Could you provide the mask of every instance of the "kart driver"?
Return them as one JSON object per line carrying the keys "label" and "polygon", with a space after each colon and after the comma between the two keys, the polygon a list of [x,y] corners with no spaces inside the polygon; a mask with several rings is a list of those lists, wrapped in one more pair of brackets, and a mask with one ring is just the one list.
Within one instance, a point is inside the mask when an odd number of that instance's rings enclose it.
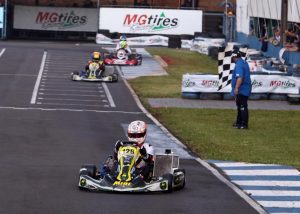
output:
{"label": "kart driver", "polygon": [[[147,124],[143,121],[141,121],[137,120],[130,123],[128,127],[128,140],[132,143],[137,145],[140,149],[140,153],[142,158],[139,160],[137,162],[136,168],[139,169],[145,181],[151,179],[153,173],[154,161],[154,150],[152,145],[147,143],[144,143],[146,138],[147,126]],[[114,155],[114,159],[117,160],[117,156],[119,148],[123,145],[128,142],[117,141],[115,145]]]}
{"label": "kart driver", "polygon": [[100,77],[102,77],[103,73],[104,73],[105,69],[103,62],[100,60],[101,56],[101,53],[99,52],[93,52],[91,58],[91,60],[89,60],[85,67],[85,70],[88,77],[89,75],[89,65],[92,63],[98,63],[99,65],[99,72],[97,76]]}
{"label": "kart driver", "polygon": [[120,49],[124,49],[128,54],[131,54],[132,52],[130,48],[127,43],[127,39],[125,35],[122,35],[120,38],[120,42],[118,43],[116,47],[116,51]]}

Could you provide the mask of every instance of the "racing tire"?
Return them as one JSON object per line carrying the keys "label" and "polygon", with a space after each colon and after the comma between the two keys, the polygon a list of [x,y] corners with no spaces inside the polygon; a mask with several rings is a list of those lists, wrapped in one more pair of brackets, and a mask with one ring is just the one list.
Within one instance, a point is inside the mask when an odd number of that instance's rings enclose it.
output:
{"label": "racing tire", "polygon": [[177,185],[175,184],[179,181],[176,181],[177,177],[175,175],[174,178],[174,190],[180,190],[184,188],[185,187],[186,179],[185,173],[185,169],[178,169],[174,170],[174,175],[179,172],[182,172],[184,176],[183,181],[184,182],[179,182],[182,184],[178,185],[177,183]]}
{"label": "racing tire", "polygon": [[142,65],[142,55],[138,54],[137,54],[136,58],[138,63],[136,64],[138,65]]}
{"label": "racing tire", "polygon": [[164,190],[165,193],[169,193],[173,192],[173,184],[174,178],[172,174],[166,174],[162,177],[167,180],[168,180],[168,188],[165,192]]}
{"label": "racing tire", "polygon": [[111,75],[112,77],[112,82],[117,82],[118,80],[118,75],[119,74],[115,73]]}
{"label": "racing tire", "polygon": [[71,80],[74,81],[75,81],[75,80],[74,76],[77,75],[79,75],[79,72],[75,71],[76,72],[72,72],[71,75]]}
{"label": "racing tire", "polygon": [[97,167],[95,165],[89,164],[85,164],[87,165],[83,165],[81,168],[81,169],[84,168],[87,170],[82,170],[79,175],[87,175],[92,178],[95,179],[96,177]]}

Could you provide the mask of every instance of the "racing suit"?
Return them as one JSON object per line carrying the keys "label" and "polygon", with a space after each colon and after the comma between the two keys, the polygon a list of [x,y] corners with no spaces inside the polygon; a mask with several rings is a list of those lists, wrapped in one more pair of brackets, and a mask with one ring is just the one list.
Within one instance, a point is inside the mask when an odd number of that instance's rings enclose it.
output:
{"label": "racing suit", "polygon": [[[97,62],[95,62],[99,64],[99,74],[98,72],[97,77],[102,77],[103,73],[104,73],[105,69],[104,63],[101,61]],[[86,75],[88,78],[89,74],[89,65],[95,61],[89,60],[87,64],[85,66]]]}
{"label": "racing suit", "polygon": [[132,52],[129,46],[128,45],[127,43],[126,46],[123,48],[121,48],[121,44],[119,42],[116,47],[116,51],[120,50],[118,49],[123,49],[129,54],[133,53]]}
{"label": "racing suit", "polygon": [[151,180],[153,172],[154,164],[154,157],[151,153],[150,155],[147,151],[147,148],[153,147],[151,146],[153,145],[144,143],[144,144],[140,146],[134,142],[128,141],[123,141],[125,142],[118,140],[115,145],[114,156],[114,158],[117,162],[118,156],[118,152],[119,148],[125,144],[130,144],[137,145],[140,149],[141,158],[137,161],[136,165],[136,169],[138,169],[141,175],[145,181],[147,181]]}

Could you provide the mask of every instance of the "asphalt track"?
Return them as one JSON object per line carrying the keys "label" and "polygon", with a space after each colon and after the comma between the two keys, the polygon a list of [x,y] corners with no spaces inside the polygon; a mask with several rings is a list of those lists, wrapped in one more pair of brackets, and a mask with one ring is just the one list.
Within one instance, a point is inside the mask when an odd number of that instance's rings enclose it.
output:
{"label": "asphalt track", "polygon": [[[78,190],[78,170],[83,163],[93,163],[98,164],[110,154],[117,139],[125,139],[124,131],[122,125],[136,119],[144,120],[150,124],[154,124],[137,106],[131,94],[122,80],[116,83],[107,84],[72,82],[69,78],[69,74],[76,69],[81,70],[90,53],[100,47],[93,44],[86,44],[12,41],[0,43],[0,51],[6,48],[0,58],[0,182],[0,213],[11,214],[28,214],[41,213],[45,214],[62,213],[78,214],[83,213],[175,213],[234,214],[247,214],[258,213],[252,207],[231,189],[195,160],[191,159],[181,159],[181,167],[187,170],[187,184],[185,189],[171,194],[122,194],[82,192]],[[45,52],[47,53],[42,70],[41,80],[34,96],[35,87]]]}

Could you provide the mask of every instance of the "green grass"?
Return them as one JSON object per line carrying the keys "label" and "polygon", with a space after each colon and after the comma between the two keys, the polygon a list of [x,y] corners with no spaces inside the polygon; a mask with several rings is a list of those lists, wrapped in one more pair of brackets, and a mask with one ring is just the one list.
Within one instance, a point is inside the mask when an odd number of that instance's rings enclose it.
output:
{"label": "green grass", "polygon": [[182,74],[189,73],[217,73],[217,61],[213,60],[209,57],[198,53],[185,50],[176,49],[158,48],[148,48],[147,50],[153,55],[159,55],[167,61],[171,58],[170,64],[167,69],[169,75],[167,76],[146,77],[142,77],[129,81],[138,94],[141,98],[146,97],[150,97],[154,98],[161,97],[179,97],[181,93],[181,88]]}
{"label": "green grass", "polygon": [[242,161],[254,163],[272,163],[289,165],[294,166],[300,169],[300,111],[272,111],[250,110],[250,130],[237,130],[232,128],[232,124],[236,116],[236,110],[191,109],[171,108],[151,108],[147,102],[147,98],[167,97],[181,97],[181,84],[182,74],[199,72],[208,73],[217,73],[217,62],[206,56],[193,52],[173,49],[161,48],[149,48],[148,51],[153,55],[159,55],[170,63],[167,69],[169,75],[161,77],[144,77],[131,80],[130,83],[141,99],[146,108],[178,138],[192,150],[204,159]]}
{"label": "green grass", "polygon": [[230,160],[237,161],[244,161],[254,163],[272,163],[292,165],[300,169],[300,112],[296,111],[266,111],[258,110],[250,112],[250,130],[239,130],[232,128],[232,124],[237,112],[233,110],[197,109],[163,108],[151,109],[152,114],[157,118],[177,137],[181,140],[192,150],[204,159]]}

